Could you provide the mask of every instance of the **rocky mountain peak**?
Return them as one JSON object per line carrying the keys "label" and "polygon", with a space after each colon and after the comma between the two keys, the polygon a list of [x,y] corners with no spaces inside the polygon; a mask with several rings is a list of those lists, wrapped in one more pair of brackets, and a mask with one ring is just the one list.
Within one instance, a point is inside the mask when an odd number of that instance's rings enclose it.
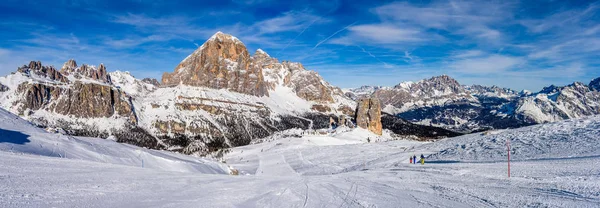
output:
{"label": "rocky mountain peak", "polygon": [[398,89],[406,89],[410,91],[421,95],[434,96],[444,95],[451,94],[457,94],[465,92],[464,88],[458,81],[451,77],[447,75],[440,75],[442,76],[437,76],[427,79],[422,80],[416,83],[400,83],[393,88]]}
{"label": "rocky mountain peak", "polygon": [[32,73],[34,74],[54,80],[62,82],[68,82],[68,79],[65,77],[57,70],[52,66],[43,66],[41,62],[42,61],[32,61],[28,64],[18,68],[17,71],[22,73],[31,75]]}
{"label": "rocky mountain peak", "polygon": [[141,80],[143,81],[142,82],[153,85],[154,86],[160,86],[160,84],[157,79],[153,78],[145,78]]}
{"label": "rocky mountain peak", "polygon": [[443,75],[439,76],[436,76],[429,79],[424,80],[424,82],[430,83],[434,85],[435,87],[442,86],[446,86],[454,88],[460,87],[460,85],[458,81],[451,77],[447,75]]}
{"label": "rocky mountain peak", "polygon": [[261,56],[270,57],[270,55],[261,49],[257,49],[255,52],[255,56]]}
{"label": "rocky mountain peak", "polygon": [[544,87],[539,93],[549,94],[557,92],[559,89],[560,88],[554,85],[549,85],[551,86]]}
{"label": "rocky mountain peak", "polygon": [[42,65],[41,61],[31,61],[28,66],[30,70],[31,69],[34,70],[38,70],[42,69]]}
{"label": "rocky mountain peak", "polygon": [[63,64],[63,67],[61,68],[61,72],[70,71],[72,71],[77,68],[77,64],[75,60],[73,59],[71,59],[69,60]]}
{"label": "rocky mountain peak", "polygon": [[206,87],[218,89],[228,89],[236,92],[259,96],[268,95],[261,67],[256,67],[251,64],[251,58],[244,44],[238,39],[228,34],[217,32],[200,47],[180,63],[175,69],[174,73],[164,73],[162,79],[162,84],[169,86],[177,85],[181,84],[185,85]]}

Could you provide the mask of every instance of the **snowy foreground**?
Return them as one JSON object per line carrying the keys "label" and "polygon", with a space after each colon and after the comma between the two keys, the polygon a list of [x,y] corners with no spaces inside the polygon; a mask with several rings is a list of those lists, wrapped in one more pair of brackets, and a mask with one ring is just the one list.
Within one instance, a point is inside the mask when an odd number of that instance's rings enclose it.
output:
{"label": "snowy foreground", "polygon": [[[377,138],[362,130],[354,130],[326,136],[306,135],[300,138],[292,137],[275,138],[261,143],[235,148],[223,158],[226,164],[207,159],[202,159],[165,152],[149,150],[99,139],[72,137],[48,133],[0,110],[0,207],[600,207],[600,116],[511,130],[468,135],[432,143],[425,143],[402,140],[383,142],[391,138],[383,137]],[[512,177],[507,179],[506,149],[505,142],[508,137],[513,147]],[[429,157],[425,165],[408,164],[409,156],[422,153]],[[230,175],[229,166],[239,170],[240,175]]]}

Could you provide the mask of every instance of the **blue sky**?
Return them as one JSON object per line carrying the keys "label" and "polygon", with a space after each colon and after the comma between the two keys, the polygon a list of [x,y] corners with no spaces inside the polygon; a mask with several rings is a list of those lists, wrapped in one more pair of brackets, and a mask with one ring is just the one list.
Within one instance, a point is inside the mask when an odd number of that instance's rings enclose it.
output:
{"label": "blue sky", "polygon": [[272,0],[192,1],[150,1],[130,0],[108,1],[80,0],[32,1],[3,0],[0,4],[0,75],[5,75],[31,60],[40,60],[45,64],[59,66],[72,57],[79,63],[95,64],[104,63],[109,71],[120,70],[129,71],[138,78],[152,77],[160,80],[162,72],[172,72],[176,65],[218,30],[231,34],[242,40],[251,52],[261,48],[277,59],[301,62],[309,69],[318,71],[328,82],[341,87],[357,87],[363,85],[377,85],[392,86],[402,81],[414,81],[446,73],[464,84],[498,85],[518,90],[527,89],[536,91],[550,84],[563,85],[578,81],[586,83],[600,74],[600,3],[591,1],[339,1],[278,1]]}

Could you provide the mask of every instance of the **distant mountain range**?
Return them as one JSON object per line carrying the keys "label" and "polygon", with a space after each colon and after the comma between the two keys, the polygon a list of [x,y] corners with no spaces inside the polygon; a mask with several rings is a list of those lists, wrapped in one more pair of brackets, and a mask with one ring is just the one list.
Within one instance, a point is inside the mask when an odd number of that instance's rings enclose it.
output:
{"label": "distant mountain range", "polygon": [[588,85],[578,82],[562,87],[553,86],[546,87],[539,92],[533,93],[525,91],[521,92],[494,86],[489,87],[478,85],[467,86],[459,84],[456,80],[446,75],[442,75],[417,82],[404,82],[392,87],[370,86],[344,90],[346,95],[354,100],[365,97],[378,97],[381,101],[385,112],[398,116],[418,124],[435,126],[466,133],[491,129],[513,128],[535,124],[551,122],[596,114],[600,114],[600,78],[593,79]]}
{"label": "distant mountain range", "polygon": [[[240,40],[230,35],[218,32],[176,66],[172,73],[164,73],[160,83],[157,79],[137,79],[127,72],[119,71],[108,73],[105,66],[80,65],[74,60],[69,60],[59,69],[52,66],[44,66],[40,61],[33,61],[7,76],[0,78],[0,106],[5,109],[39,126],[74,135],[106,138],[113,135],[118,141],[155,149],[163,149],[190,154],[203,154],[217,149],[248,144],[253,139],[266,137],[276,132],[292,128],[311,129],[329,128],[330,120],[351,120],[354,116],[357,102],[344,94],[340,88],[330,85],[318,73],[305,69],[302,64],[288,61],[279,61],[260,49],[251,55]],[[413,124],[395,116],[386,115],[383,127],[403,135],[415,135],[420,138],[437,138],[441,136],[454,136],[459,134],[439,128]]]}

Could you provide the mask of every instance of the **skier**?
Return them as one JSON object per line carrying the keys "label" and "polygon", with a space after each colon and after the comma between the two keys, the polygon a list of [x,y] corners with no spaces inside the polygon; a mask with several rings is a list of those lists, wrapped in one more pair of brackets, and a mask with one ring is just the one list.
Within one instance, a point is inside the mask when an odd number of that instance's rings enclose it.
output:
{"label": "skier", "polygon": [[424,154],[421,154],[420,161],[423,166],[424,164],[424,159],[425,159],[423,155]]}
{"label": "skier", "polygon": [[415,163],[416,165],[416,155],[413,155],[413,161],[412,159],[414,165]]}
{"label": "skier", "polygon": [[411,157],[409,157],[409,162],[410,160],[409,164],[412,164],[413,162],[413,158]]}

